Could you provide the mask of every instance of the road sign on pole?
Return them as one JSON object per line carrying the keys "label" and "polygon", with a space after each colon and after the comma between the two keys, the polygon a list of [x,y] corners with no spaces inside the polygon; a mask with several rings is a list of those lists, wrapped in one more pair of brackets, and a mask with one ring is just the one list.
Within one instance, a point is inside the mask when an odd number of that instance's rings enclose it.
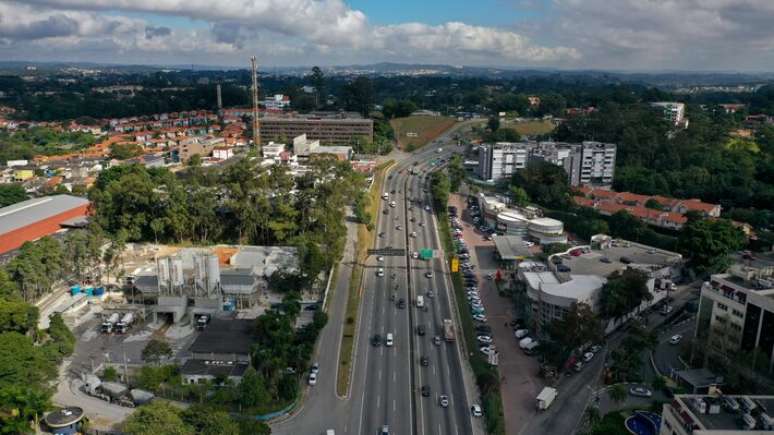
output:
{"label": "road sign on pole", "polygon": [[368,255],[387,256],[406,256],[406,250],[401,248],[401,249],[386,247],[387,248],[371,249],[367,250]]}

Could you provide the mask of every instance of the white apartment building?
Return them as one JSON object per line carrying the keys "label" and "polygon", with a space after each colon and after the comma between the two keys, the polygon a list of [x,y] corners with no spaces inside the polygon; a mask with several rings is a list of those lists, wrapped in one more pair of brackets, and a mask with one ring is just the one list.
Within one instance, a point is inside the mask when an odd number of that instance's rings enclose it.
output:
{"label": "white apartment building", "polygon": [[685,119],[685,104],[678,102],[653,102],[650,106],[663,110],[663,114],[664,118],[675,126],[678,126],[684,123]]}
{"label": "white apartment building", "polygon": [[615,169],[616,145],[605,143],[587,141],[582,143],[581,150],[580,172],[579,185],[585,185],[610,186],[613,182]]}
{"label": "white apartment building", "polygon": [[605,186],[612,186],[615,170],[615,161],[617,149],[615,144],[587,141],[582,143],[530,142],[485,144],[479,152],[478,176],[483,179],[495,181],[511,177],[518,170],[525,168],[530,160],[542,160],[562,167],[568,175],[568,180],[572,186],[584,185]]}
{"label": "white apartment building", "polygon": [[518,169],[522,169],[526,167],[529,157],[532,145],[528,143],[512,143],[500,142],[494,144],[484,145],[480,152],[479,157],[478,175],[485,180],[497,180],[511,177]]}
{"label": "white apartment building", "polygon": [[769,372],[774,374],[774,255],[756,254],[732,266],[727,273],[712,275],[709,281],[704,283],[701,290],[696,326],[696,336],[701,339],[707,339],[708,348],[711,352],[723,355],[733,354],[739,351],[761,355],[768,361]]}

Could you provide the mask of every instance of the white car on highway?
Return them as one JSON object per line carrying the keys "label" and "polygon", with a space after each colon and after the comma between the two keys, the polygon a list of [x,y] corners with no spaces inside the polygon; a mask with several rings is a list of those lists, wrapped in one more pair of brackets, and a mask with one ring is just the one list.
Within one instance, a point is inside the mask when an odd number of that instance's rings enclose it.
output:
{"label": "white car on highway", "polygon": [[376,273],[377,276],[379,277],[383,277],[384,275],[384,270],[383,268],[379,268]]}

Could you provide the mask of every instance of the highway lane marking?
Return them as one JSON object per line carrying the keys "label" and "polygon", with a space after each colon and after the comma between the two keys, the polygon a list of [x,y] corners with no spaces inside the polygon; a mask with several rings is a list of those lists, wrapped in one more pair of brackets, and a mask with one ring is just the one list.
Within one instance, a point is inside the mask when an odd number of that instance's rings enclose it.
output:
{"label": "highway lane marking", "polygon": [[377,395],[376,406],[378,408],[380,408],[381,399],[381,395]]}
{"label": "highway lane marking", "polygon": [[382,377],[382,372],[381,368],[378,372],[378,380],[381,381]]}
{"label": "highway lane marking", "polygon": [[397,408],[396,401],[397,400],[393,399],[393,412],[396,412]]}
{"label": "highway lane marking", "polygon": [[393,383],[397,382],[396,381],[396,372],[393,372],[393,378],[392,376],[393,380]]}

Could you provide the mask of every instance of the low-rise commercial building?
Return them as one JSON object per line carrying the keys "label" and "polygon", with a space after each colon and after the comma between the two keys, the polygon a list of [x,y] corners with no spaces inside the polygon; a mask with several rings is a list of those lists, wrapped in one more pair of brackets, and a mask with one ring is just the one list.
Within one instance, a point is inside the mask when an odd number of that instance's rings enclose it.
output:
{"label": "low-rise commercial building", "polygon": [[274,115],[261,118],[260,123],[260,133],[262,142],[276,141],[285,142],[300,135],[306,134],[310,140],[317,140],[326,145],[348,145],[360,141],[373,141],[373,120],[367,119],[341,116],[337,114],[317,114],[313,115],[278,116]]}
{"label": "low-rise commercial building", "polygon": [[[653,297],[652,301],[644,301],[636,311],[657,303],[667,296],[667,290],[671,288],[671,283],[681,274],[682,256],[676,253],[622,240],[616,240],[604,235],[597,235],[592,238],[592,245],[575,247],[564,253],[552,255],[547,263],[528,261],[519,264],[517,276],[524,283],[527,297],[530,305],[530,320],[536,324],[545,326],[556,320],[563,318],[573,303],[587,304],[595,313],[599,311],[601,290],[610,274],[630,268],[642,271],[647,277],[647,287]],[[613,330],[620,323],[611,322],[607,327],[608,332]]]}
{"label": "low-rise commercial building", "polygon": [[33,241],[45,236],[51,235],[62,230],[70,221],[86,219],[88,215],[89,201],[84,198],[68,195],[55,195],[23,201],[0,209],[0,255],[18,248],[28,241]]}
{"label": "low-rise commercial building", "polygon": [[255,324],[254,320],[240,319],[222,319],[214,318],[197,337],[190,347],[191,358],[187,359],[182,365],[180,369],[184,384],[194,384],[213,381],[217,379],[227,379],[236,384],[240,382],[250,363],[250,349],[256,339],[254,331]]}
{"label": "low-rise commercial building", "polygon": [[479,193],[478,199],[481,206],[482,216],[486,224],[494,228],[499,235],[517,236],[534,241],[539,244],[566,243],[568,237],[564,231],[562,222],[551,218],[542,217],[538,209],[529,207],[521,208],[510,208],[502,201],[494,196]]}
{"label": "low-rise commercial building", "polygon": [[684,394],[677,394],[670,402],[663,405],[659,435],[737,435],[769,433],[774,430],[774,419],[770,414],[774,409],[774,396],[754,395],[723,395],[714,390],[709,394],[704,395]]}

